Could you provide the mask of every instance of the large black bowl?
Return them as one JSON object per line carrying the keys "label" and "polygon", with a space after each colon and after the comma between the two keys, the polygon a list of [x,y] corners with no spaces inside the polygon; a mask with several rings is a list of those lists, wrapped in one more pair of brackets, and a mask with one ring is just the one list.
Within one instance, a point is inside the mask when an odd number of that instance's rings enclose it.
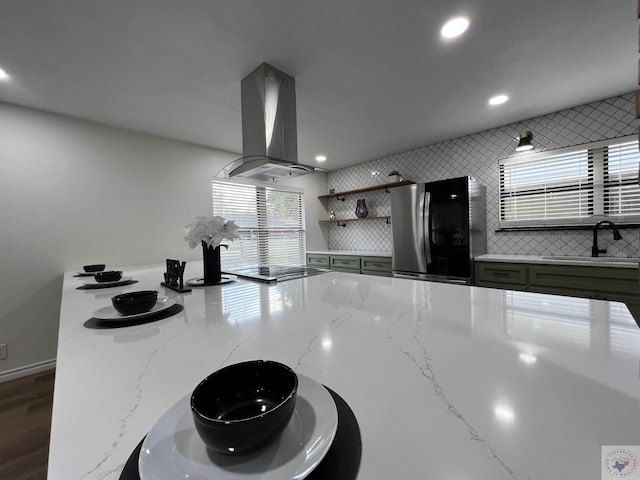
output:
{"label": "large black bowl", "polygon": [[130,315],[143,313],[148,311],[156,304],[158,293],[157,291],[136,291],[117,295],[111,298],[114,307],[121,315]]}
{"label": "large black bowl", "polygon": [[296,401],[298,382],[297,376],[291,368],[278,362],[265,360],[255,360],[231,365],[215,372],[200,382],[193,392],[191,398],[191,408],[196,430],[208,448],[217,453],[228,455],[239,455],[248,453],[266,445],[285,429],[293,413]]}
{"label": "large black bowl", "polygon": [[99,272],[96,272],[94,275],[95,280],[99,283],[120,281],[122,275],[122,271],[103,271]]}
{"label": "large black bowl", "polygon": [[93,264],[91,265],[84,265],[83,268],[85,272],[89,273],[93,273],[97,272],[102,271],[104,270],[106,265],[104,264]]}

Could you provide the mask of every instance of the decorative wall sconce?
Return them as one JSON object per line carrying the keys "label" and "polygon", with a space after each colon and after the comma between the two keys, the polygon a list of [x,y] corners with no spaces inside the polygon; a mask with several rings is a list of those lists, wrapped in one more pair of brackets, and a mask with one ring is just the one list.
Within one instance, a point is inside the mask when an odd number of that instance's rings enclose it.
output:
{"label": "decorative wall sconce", "polygon": [[390,177],[394,177],[391,179],[395,182],[401,182],[403,179],[399,172],[397,170],[393,170],[387,175]]}
{"label": "decorative wall sconce", "polygon": [[533,138],[532,132],[527,130],[523,130],[519,136],[519,143],[517,147],[516,146],[516,151],[525,151],[532,150],[534,147],[531,142]]}

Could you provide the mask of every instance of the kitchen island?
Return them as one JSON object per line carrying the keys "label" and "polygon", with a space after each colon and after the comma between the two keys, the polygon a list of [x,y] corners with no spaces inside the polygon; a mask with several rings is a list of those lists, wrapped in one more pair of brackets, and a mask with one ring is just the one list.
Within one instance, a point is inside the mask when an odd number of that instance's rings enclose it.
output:
{"label": "kitchen island", "polygon": [[[640,330],[623,303],[335,272],[273,284],[262,284],[240,279],[226,285],[197,288],[182,295],[159,286],[164,270],[163,266],[123,267],[124,275],[139,282],[133,285],[95,290],[77,290],[83,281],[66,272],[62,298],[48,480],[118,479],[130,453],[164,413],[208,374],[228,364],[259,358],[277,360],[334,390],[349,404],[358,421],[363,447],[358,479],[600,479],[602,445],[640,445]],[[110,297],[120,292],[151,289],[185,307],[175,315],[145,324],[111,329],[95,328],[92,313],[110,304]],[[187,265],[185,279],[201,275],[197,261]]]}

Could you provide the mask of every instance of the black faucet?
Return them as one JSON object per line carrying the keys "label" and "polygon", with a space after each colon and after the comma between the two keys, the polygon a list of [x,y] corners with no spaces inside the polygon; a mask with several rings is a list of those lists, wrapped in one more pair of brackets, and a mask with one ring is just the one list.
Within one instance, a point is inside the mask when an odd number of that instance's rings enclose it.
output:
{"label": "black faucet", "polygon": [[595,224],[593,228],[593,239],[592,252],[591,257],[598,257],[600,253],[605,253],[608,251],[605,249],[598,249],[597,238],[598,230],[601,225],[606,224],[610,225],[614,231],[613,236],[615,241],[622,239],[622,237],[617,227],[613,222],[606,220],[602,220]]}

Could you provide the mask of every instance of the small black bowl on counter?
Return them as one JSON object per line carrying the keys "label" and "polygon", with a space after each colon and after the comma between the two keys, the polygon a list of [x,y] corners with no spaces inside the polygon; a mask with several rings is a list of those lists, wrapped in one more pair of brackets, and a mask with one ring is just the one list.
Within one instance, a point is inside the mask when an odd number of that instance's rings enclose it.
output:
{"label": "small black bowl on counter", "polygon": [[98,283],[111,282],[119,281],[122,276],[122,271],[102,271],[94,274],[94,278]]}
{"label": "small black bowl on counter", "polygon": [[291,368],[278,362],[266,360],[254,360],[228,366],[213,373],[200,382],[194,390],[191,397],[191,408],[196,430],[207,447],[214,452],[226,455],[239,455],[246,454],[265,446],[276,438],[287,426],[295,408],[298,384],[298,377]]}
{"label": "small black bowl on counter", "polygon": [[131,315],[144,313],[152,309],[157,302],[158,292],[156,291],[137,291],[133,292],[125,293],[112,297],[112,303],[115,309],[122,315]]}
{"label": "small black bowl on counter", "polygon": [[104,270],[106,266],[105,264],[93,264],[89,265],[84,265],[83,267],[84,271],[88,273],[92,273],[99,272]]}

